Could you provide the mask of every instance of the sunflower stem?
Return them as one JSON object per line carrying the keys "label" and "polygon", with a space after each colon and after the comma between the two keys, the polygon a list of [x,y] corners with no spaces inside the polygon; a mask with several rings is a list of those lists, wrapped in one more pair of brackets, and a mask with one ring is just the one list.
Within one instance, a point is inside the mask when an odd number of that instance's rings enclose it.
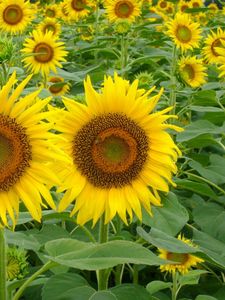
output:
{"label": "sunflower stem", "polygon": [[2,227],[0,230],[0,299],[3,300],[7,300],[7,284],[6,286],[7,280],[7,266],[6,247],[6,243],[5,239],[4,230]]}
{"label": "sunflower stem", "polygon": [[50,261],[48,261],[48,262],[41,267],[41,268],[25,281],[21,287],[20,287],[16,293],[13,298],[13,300],[19,300],[24,291],[30,284],[32,282],[40,275],[48,270],[53,267],[58,265],[57,263]]}
{"label": "sunflower stem", "polygon": [[169,102],[169,106],[173,106],[173,110],[172,108],[171,113],[173,115],[175,114],[176,104],[176,87],[177,83],[176,78],[176,64],[177,54],[176,47],[174,44],[173,48],[171,64],[171,71],[170,75],[171,83],[170,91]]}
{"label": "sunflower stem", "polygon": [[124,77],[125,77],[126,73],[125,70],[127,63],[128,50],[127,47],[128,47],[127,40],[126,40],[124,35],[122,33],[121,40],[121,76]]}
{"label": "sunflower stem", "polygon": [[172,300],[176,300],[177,299],[177,295],[179,290],[178,283],[178,277],[179,275],[177,271],[176,270],[173,274],[172,272],[172,279],[173,283],[172,290]]}
{"label": "sunflower stem", "polygon": [[[109,277],[108,269],[104,269],[97,271],[98,285],[98,290],[103,290],[107,289],[108,285],[108,277]],[[108,240],[108,224],[104,224],[104,217],[101,217],[99,225],[99,243],[106,243]],[[107,274],[108,276],[106,276]]]}

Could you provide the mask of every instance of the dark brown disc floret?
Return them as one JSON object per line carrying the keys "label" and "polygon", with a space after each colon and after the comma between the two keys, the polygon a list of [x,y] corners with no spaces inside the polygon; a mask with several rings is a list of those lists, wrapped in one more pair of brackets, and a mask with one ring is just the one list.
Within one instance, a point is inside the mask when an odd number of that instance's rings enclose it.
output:
{"label": "dark brown disc floret", "polygon": [[16,121],[16,120],[7,116],[0,115],[0,191],[8,191],[20,178],[23,174],[27,167],[29,167],[32,158],[31,147],[25,129],[20,125]]}
{"label": "dark brown disc floret", "polygon": [[147,159],[149,148],[148,139],[143,129],[135,122],[125,115],[117,113],[111,113],[103,115],[97,116],[81,127],[75,136],[73,142],[73,157],[74,163],[77,168],[88,180],[92,184],[97,187],[102,188],[122,187],[129,184],[138,177]]}

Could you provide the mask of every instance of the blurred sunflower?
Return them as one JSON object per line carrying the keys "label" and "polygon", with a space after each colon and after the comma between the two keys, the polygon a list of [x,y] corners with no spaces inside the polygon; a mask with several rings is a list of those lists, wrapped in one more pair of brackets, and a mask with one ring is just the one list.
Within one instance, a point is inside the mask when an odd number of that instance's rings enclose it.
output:
{"label": "blurred sunflower", "polygon": [[51,31],[46,32],[45,34],[40,31],[34,30],[31,37],[25,40],[24,47],[21,51],[26,55],[23,60],[25,67],[27,67],[34,73],[40,73],[48,75],[51,70],[57,73],[56,67],[62,67],[61,62],[66,61],[65,56],[67,55],[67,51],[65,51],[64,43],[58,41]]}
{"label": "blurred sunflower", "polygon": [[30,5],[28,1],[20,0],[6,0],[2,2],[0,2],[0,30],[14,34],[23,32],[31,21],[33,17],[34,12],[31,10]]}
{"label": "blurred sunflower", "polygon": [[49,18],[56,18],[60,15],[58,13],[58,8],[56,4],[53,4],[46,6],[44,10],[44,15]]}
{"label": "blurred sunflower", "polygon": [[222,30],[220,27],[219,29],[218,27],[217,32],[213,32],[213,31],[209,34],[205,40],[205,45],[203,48],[202,53],[206,59],[208,63],[219,63],[221,62],[221,58],[218,53],[216,49],[218,47],[223,47],[222,42],[220,41],[225,41],[225,30]]}
{"label": "blurred sunflower", "polygon": [[67,5],[65,1],[65,0],[64,1],[59,3],[58,6],[59,4],[59,13],[61,18],[64,22],[69,23],[71,20],[71,18],[68,12],[67,11],[66,7]]}
{"label": "blurred sunflower", "polygon": [[46,185],[52,185],[59,181],[55,175],[45,163],[58,157],[58,153],[50,150],[53,147],[49,141],[53,135],[48,131],[51,127],[50,123],[40,121],[47,118],[48,112],[42,112],[43,108],[47,105],[50,99],[38,100],[37,96],[40,90],[28,94],[22,98],[20,96],[31,77],[29,76],[13,90],[9,97],[9,93],[16,82],[16,76],[14,72],[8,82],[0,92],[0,146],[1,150],[0,161],[0,226],[8,226],[8,214],[15,226],[19,210],[19,202],[22,201],[34,219],[40,222],[42,213],[42,206],[46,207],[43,201],[42,196],[51,208],[55,208],[54,202]]}
{"label": "blurred sunflower", "polygon": [[179,72],[183,80],[190,86],[194,88],[196,88],[200,86],[206,82],[205,78],[207,75],[205,71],[206,71],[206,67],[204,66],[203,61],[202,59],[199,59],[194,56],[192,57],[185,57],[181,58],[178,64],[179,66]]}
{"label": "blurred sunflower", "polygon": [[70,85],[69,84],[64,82],[64,78],[57,76],[53,76],[48,78],[48,82],[52,84],[48,87],[48,89],[51,93],[51,94],[55,96],[62,95],[66,94],[69,90],[70,89]]}
{"label": "blurred sunflower", "polygon": [[173,41],[178,48],[181,48],[181,51],[184,52],[190,49],[191,50],[194,48],[199,46],[200,35],[201,31],[199,28],[200,25],[196,22],[192,22],[188,14],[177,13],[174,19],[170,20],[167,24],[168,30],[168,34],[173,40]]}
{"label": "blurred sunflower", "polygon": [[[171,273],[175,273],[177,271],[183,274],[187,273],[191,268],[196,266],[199,263],[204,262],[204,260],[193,255],[188,253],[181,253],[169,252],[166,250],[162,249],[158,249],[160,254],[159,253],[159,257],[176,262],[178,263],[176,264],[169,264],[161,265],[160,268],[161,271],[167,271]],[[185,238],[180,235],[179,234],[178,239],[189,245],[193,247],[195,247],[191,241],[191,240]]]}
{"label": "blurred sunflower", "polygon": [[109,20],[112,22],[118,21],[118,19],[124,19],[128,20],[132,22],[134,21],[136,17],[140,16],[141,12],[141,3],[136,0],[108,0],[105,4],[106,12]]}
{"label": "blurred sunflower", "polygon": [[54,36],[58,36],[60,34],[61,30],[61,26],[57,21],[56,19],[51,18],[47,18],[45,19],[41,22],[37,28],[37,30],[41,31],[44,35],[47,31],[51,31],[52,32]]}
{"label": "blurred sunflower", "polygon": [[89,15],[90,11],[91,11],[91,7],[95,6],[94,5],[93,1],[89,0],[65,0],[65,9],[71,19],[76,20],[76,21]]}
{"label": "blurred sunflower", "polygon": [[192,8],[199,8],[204,6],[204,4],[202,0],[191,0],[190,4]]}
{"label": "blurred sunflower", "polygon": [[59,205],[59,211],[63,211],[76,199],[75,205],[71,213],[72,216],[78,211],[77,222],[83,224],[92,219],[94,225],[104,213],[106,224],[117,214],[127,225],[127,212],[131,220],[134,212],[140,220],[142,219],[141,204],[151,215],[151,204],[161,206],[158,190],[168,192],[168,183],[172,183],[172,174],[177,171],[175,163],[180,152],[170,136],[164,129],[170,128],[181,131],[180,127],[163,123],[170,118],[176,118],[176,115],[164,115],[173,108],[167,108],[159,112],[152,113],[163,91],[162,88],[158,94],[148,99],[148,95],[153,91],[154,87],[148,92],[138,89],[138,80],[135,80],[130,86],[129,82],[115,75],[114,80],[110,77],[105,77],[104,85],[99,94],[93,89],[89,76],[84,84],[87,105],[79,103],[64,97],[64,103],[68,111],[59,111],[60,118],[56,124],[56,130],[61,131],[63,139],[58,147],[64,149],[71,161],[68,165],[58,165],[56,170],[63,182],[58,191],[66,191]]}
{"label": "blurred sunflower", "polygon": [[181,13],[185,12],[189,7],[190,9],[190,2],[186,2],[185,0],[180,0],[182,1],[179,1],[178,5],[178,9]]}

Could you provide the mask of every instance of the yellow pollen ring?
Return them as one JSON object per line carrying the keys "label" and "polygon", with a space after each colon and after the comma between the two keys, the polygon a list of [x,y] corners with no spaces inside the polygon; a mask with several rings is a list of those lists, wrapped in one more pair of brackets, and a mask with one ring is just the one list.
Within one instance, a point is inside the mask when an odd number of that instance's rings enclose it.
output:
{"label": "yellow pollen ring", "polygon": [[6,7],[3,13],[3,18],[5,22],[11,25],[15,25],[19,23],[23,18],[23,12],[21,8],[17,5],[15,4],[13,4]]}
{"label": "yellow pollen ring", "polygon": [[133,12],[134,8],[133,4],[129,1],[123,0],[125,1],[118,1],[120,2],[116,3],[115,8],[115,14],[120,18],[128,18]]}
{"label": "yellow pollen ring", "polygon": [[35,55],[34,57],[36,61],[40,62],[41,63],[46,63],[52,60],[54,54],[53,50],[51,46],[43,42],[42,42],[38,44],[37,44],[34,49],[33,51]]}
{"label": "yellow pollen ring", "polygon": [[107,173],[108,172],[112,173],[123,172],[127,170],[133,164],[136,159],[137,155],[137,144],[134,138],[127,132],[120,128],[110,128],[105,130],[99,134],[93,146],[92,155],[93,155],[93,159],[98,167],[103,171]]}

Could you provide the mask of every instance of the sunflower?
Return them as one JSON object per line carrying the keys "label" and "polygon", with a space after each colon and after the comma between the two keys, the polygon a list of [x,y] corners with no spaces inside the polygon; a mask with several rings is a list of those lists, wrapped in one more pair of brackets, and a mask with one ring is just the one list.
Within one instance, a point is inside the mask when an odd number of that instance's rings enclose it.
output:
{"label": "sunflower", "polygon": [[63,2],[62,2],[58,4],[59,6],[59,13],[61,18],[64,22],[69,23],[71,20],[71,18],[69,14],[66,9],[67,5],[65,1]]}
{"label": "sunflower", "polygon": [[190,4],[192,8],[199,8],[204,6],[203,1],[201,0],[191,0]]}
{"label": "sunflower", "polygon": [[6,1],[0,2],[0,30],[14,34],[23,32],[31,21],[34,13],[30,7],[30,5],[28,1],[20,0],[4,0]]}
{"label": "sunflower", "polygon": [[9,80],[0,92],[0,146],[1,150],[0,161],[0,226],[8,226],[8,214],[15,227],[16,221],[16,217],[19,211],[19,202],[22,201],[34,219],[40,221],[42,213],[41,207],[46,205],[43,202],[42,196],[51,208],[56,208],[46,184],[50,186],[60,181],[46,163],[58,157],[59,155],[49,149],[53,147],[49,141],[53,134],[47,131],[51,128],[51,124],[40,121],[47,118],[49,112],[42,112],[42,110],[52,98],[41,100],[36,99],[40,90],[27,94],[23,97],[19,97],[31,77],[30,75],[21,83],[14,90],[9,97],[10,91],[16,82],[16,76],[14,72]]}
{"label": "sunflower", "polygon": [[115,22],[119,19],[124,19],[128,20],[132,23],[134,21],[136,17],[140,16],[141,12],[141,3],[136,0],[108,0],[105,5],[107,16],[108,14],[108,18],[111,22]]}
{"label": "sunflower", "polygon": [[181,0],[180,2],[179,0],[178,7],[179,10],[182,14],[184,12],[191,7],[189,2],[184,1],[186,0]]}
{"label": "sunflower", "polygon": [[59,14],[58,13],[58,8],[56,4],[52,4],[54,5],[49,5],[45,7],[44,13],[45,17],[52,18],[57,18]]}
{"label": "sunflower", "polygon": [[67,165],[58,166],[57,171],[61,176],[63,182],[58,191],[66,191],[59,205],[59,211],[63,211],[76,199],[75,205],[71,213],[72,216],[78,211],[77,222],[83,224],[93,219],[93,226],[104,213],[106,224],[117,214],[127,225],[127,212],[131,220],[133,212],[142,220],[141,204],[151,215],[151,204],[161,206],[158,190],[168,192],[168,182],[172,184],[171,175],[177,171],[175,163],[180,152],[170,136],[164,129],[169,128],[180,131],[182,129],[174,125],[165,124],[164,121],[171,117],[177,117],[173,115],[164,115],[173,108],[167,108],[163,111],[152,113],[163,91],[149,99],[148,96],[154,89],[147,92],[138,89],[138,79],[130,85],[128,81],[122,79],[115,74],[114,79],[105,76],[103,88],[99,94],[94,90],[89,77],[84,82],[87,105],[79,103],[64,97],[64,103],[68,111],[59,111],[60,118],[56,124],[56,130],[62,131],[62,141],[58,146],[66,151],[71,162]]}
{"label": "sunflower", "polygon": [[66,61],[65,56],[67,55],[67,51],[65,51],[64,43],[57,40],[52,31],[47,31],[45,34],[40,31],[34,30],[31,37],[25,40],[24,47],[21,51],[26,55],[23,61],[25,62],[25,66],[29,68],[33,73],[40,73],[48,75],[51,69],[57,74],[56,66],[61,68],[62,66],[61,62]]}
{"label": "sunflower", "polygon": [[202,52],[204,56],[208,63],[220,63],[221,61],[220,55],[218,53],[216,49],[218,47],[223,47],[221,41],[225,41],[225,30],[222,30],[220,27],[219,29],[218,27],[217,32],[213,32],[213,31],[209,34],[205,40],[205,45]]}
{"label": "sunflower", "polygon": [[65,0],[65,9],[71,19],[76,20],[76,21],[89,15],[91,10],[91,7],[93,7],[93,1],[87,0]]}
{"label": "sunflower", "polygon": [[175,18],[168,22],[167,26],[168,28],[168,35],[172,38],[174,42],[177,47],[181,48],[182,52],[184,52],[187,50],[191,49],[191,50],[199,45],[200,34],[201,30],[199,28],[199,24],[196,22],[192,22],[188,14],[177,13],[175,17]]}
{"label": "sunflower", "polygon": [[48,78],[48,82],[52,84],[48,87],[48,89],[51,93],[51,94],[55,96],[62,95],[66,94],[69,90],[70,89],[70,85],[68,83],[64,83],[64,78],[57,76],[53,76]]}
{"label": "sunflower", "polygon": [[192,57],[185,57],[181,58],[178,64],[179,64],[179,72],[183,80],[190,86],[194,88],[196,88],[200,86],[206,82],[205,78],[207,74],[205,73],[206,68],[203,64],[203,60],[199,59],[194,56]]}
{"label": "sunflower", "polygon": [[[191,268],[196,266],[199,263],[204,262],[204,260],[193,255],[188,253],[183,253],[167,252],[169,251],[163,249],[159,249],[160,255],[159,253],[159,257],[176,262],[178,263],[176,264],[169,264],[161,265],[160,268],[161,271],[167,271],[171,273],[175,273],[177,271],[183,274],[187,273]],[[178,239],[189,245],[193,247],[197,247],[191,242],[191,240],[185,238],[180,235],[179,234]]]}
{"label": "sunflower", "polygon": [[37,30],[40,30],[44,35],[47,31],[51,31],[52,32],[54,36],[58,36],[60,34],[61,30],[61,26],[57,21],[56,19],[51,18],[47,18],[41,22],[38,27]]}

